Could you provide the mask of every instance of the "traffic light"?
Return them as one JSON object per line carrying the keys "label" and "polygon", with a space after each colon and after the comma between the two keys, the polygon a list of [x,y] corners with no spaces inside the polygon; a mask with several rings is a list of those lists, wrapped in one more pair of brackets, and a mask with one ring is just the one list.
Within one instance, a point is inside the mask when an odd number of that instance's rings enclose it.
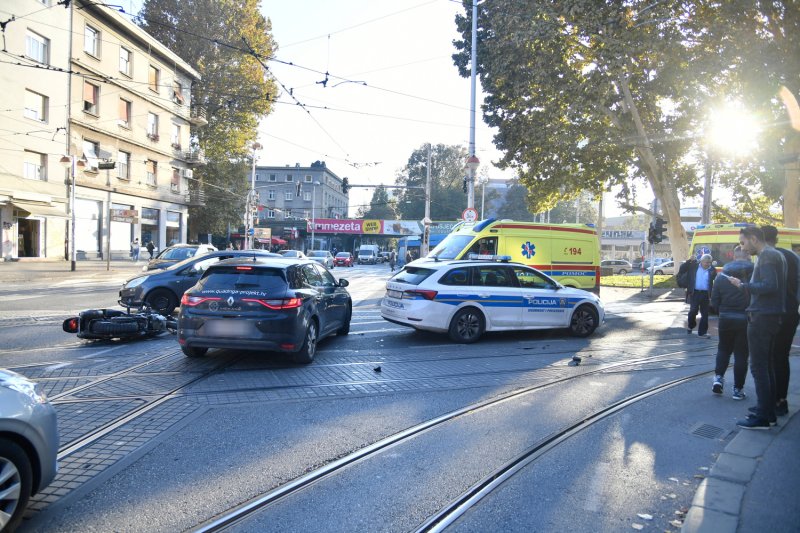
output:
{"label": "traffic light", "polygon": [[665,238],[664,234],[666,230],[666,221],[660,217],[656,219],[654,229],[654,243],[661,243]]}
{"label": "traffic light", "polygon": [[656,228],[654,222],[651,222],[649,227],[647,241],[648,243],[652,244],[656,243]]}
{"label": "traffic light", "polygon": [[299,181],[296,186],[296,197],[300,197],[301,195],[301,184]]}
{"label": "traffic light", "polygon": [[463,181],[462,188],[464,193],[467,193],[467,183],[468,181],[466,176],[463,177]]}
{"label": "traffic light", "polygon": [[342,180],[342,192],[343,194],[347,194],[349,190],[350,186],[349,185],[349,179],[345,176]]}

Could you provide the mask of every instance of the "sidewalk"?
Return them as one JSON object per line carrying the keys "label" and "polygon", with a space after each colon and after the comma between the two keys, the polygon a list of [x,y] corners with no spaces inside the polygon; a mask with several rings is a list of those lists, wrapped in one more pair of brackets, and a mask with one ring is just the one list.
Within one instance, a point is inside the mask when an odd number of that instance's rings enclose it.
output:
{"label": "sidewalk", "polygon": [[109,265],[105,260],[89,260],[77,261],[75,271],[70,271],[71,263],[67,261],[10,261],[0,262],[0,282],[17,282],[51,280],[82,279],[89,277],[100,280],[121,278],[126,279],[142,272],[142,268],[147,264],[147,260],[141,259],[137,262],[126,260],[112,260]]}

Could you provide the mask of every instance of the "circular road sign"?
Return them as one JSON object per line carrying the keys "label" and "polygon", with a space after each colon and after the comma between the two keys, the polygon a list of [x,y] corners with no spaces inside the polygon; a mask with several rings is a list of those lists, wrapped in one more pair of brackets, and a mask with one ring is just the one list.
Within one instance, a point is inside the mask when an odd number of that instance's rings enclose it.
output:
{"label": "circular road sign", "polygon": [[467,222],[475,222],[478,218],[478,213],[476,209],[472,208],[466,208],[462,213],[462,219]]}

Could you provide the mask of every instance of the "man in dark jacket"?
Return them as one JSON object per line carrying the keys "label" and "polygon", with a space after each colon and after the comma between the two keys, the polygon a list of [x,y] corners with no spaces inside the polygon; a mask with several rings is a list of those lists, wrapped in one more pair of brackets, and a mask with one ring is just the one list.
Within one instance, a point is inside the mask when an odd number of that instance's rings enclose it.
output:
{"label": "man in dark jacket", "polygon": [[[784,256],[787,268],[786,289],[786,308],[774,345],[773,360],[775,371],[776,412],[778,416],[788,415],[788,405],[787,398],[790,372],[789,357],[793,341],[800,319],[798,311],[798,304],[800,300],[800,257],[791,250],[775,247]],[[766,244],[776,247],[777,242],[778,230],[772,226],[762,226]]]}
{"label": "man in dark jacket", "polygon": [[[690,304],[687,323],[687,333],[692,334],[694,328],[698,326],[698,336],[709,338],[707,334],[710,298],[716,276],[716,271],[712,264],[712,257],[705,253],[700,259],[699,263],[691,259],[679,268],[678,281],[679,286],[685,287],[687,291],[687,300]],[[698,310],[701,316],[699,325],[697,321]]]}
{"label": "man in dark jacket", "polygon": [[737,426],[746,429],[768,429],[777,423],[775,407],[775,376],[772,356],[774,344],[785,308],[786,262],[782,254],[766,243],[761,228],[746,227],[741,229],[739,240],[741,246],[747,253],[759,255],[750,282],[742,282],[735,278],[728,278],[733,285],[750,294],[750,303],[746,310],[748,315],[748,342],[751,372],[755,386],[757,398],[756,411],[745,419],[737,420]]}
{"label": "man in dark jacket", "polygon": [[731,352],[734,354],[734,385],[732,399],[743,400],[746,396],[743,390],[748,367],[747,318],[745,310],[749,304],[749,295],[735,287],[728,279],[734,277],[742,281],[750,280],[753,270],[753,265],[748,254],[738,245],[734,251],[734,261],[726,264],[713,286],[711,298],[711,307],[719,313],[718,329],[719,339],[715,368],[715,376],[712,388],[712,393],[719,394],[723,393],[724,376],[730,361]]}

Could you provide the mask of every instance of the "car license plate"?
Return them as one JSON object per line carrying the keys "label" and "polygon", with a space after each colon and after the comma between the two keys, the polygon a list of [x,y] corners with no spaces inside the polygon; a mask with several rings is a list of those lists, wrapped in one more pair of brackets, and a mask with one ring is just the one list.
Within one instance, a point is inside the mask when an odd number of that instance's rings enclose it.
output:
{"label": "car license plate", "polygon": [[251,326],[249,322],[234,320],[212,320],[204,323],[202,327],[202,334],[208,336],[216,336],[227,337],[247,335],[251,330]]}
{"label": "car license plate", "polygon": [[388,291],[387,289],[387,296],[392,298],[401,299],[402,299],[402,293],[401,291],[393,290],[389,289]]}

